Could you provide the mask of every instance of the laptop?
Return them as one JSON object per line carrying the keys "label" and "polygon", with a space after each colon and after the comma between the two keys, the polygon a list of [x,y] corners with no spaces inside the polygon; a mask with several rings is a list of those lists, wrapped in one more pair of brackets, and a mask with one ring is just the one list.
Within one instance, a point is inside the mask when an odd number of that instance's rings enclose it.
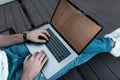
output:
{"label": "laptop", "polygon": [[76,58],[84,49],[90,42],[98,33],[101,29],[101,27],[93,21],[87,17],[74,7],[68,2],[65,0],[60,0],[60,1],[52,18],[51,22],[42,26],[40,26],[41,29],[45,29],[49,32],[51,36],[48,42],[44,44],[38,44],[30,43],[26,43],[26,45],[28,49],[31,53],[33,53],[37,51],[44,50],[46,53],[49,59],[48,61],[42,70],[43,75],[47,78],[45,79],[49,79],[62,69],[68,64]]}

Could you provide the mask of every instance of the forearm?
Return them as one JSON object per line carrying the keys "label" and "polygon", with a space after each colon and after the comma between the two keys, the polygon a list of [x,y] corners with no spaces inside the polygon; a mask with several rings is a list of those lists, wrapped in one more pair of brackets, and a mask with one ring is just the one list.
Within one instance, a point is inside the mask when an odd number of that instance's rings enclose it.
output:
{"label": "forearm", "polygon": [[[50,37],[49,33],[45,30],[37,29],[36,30],[30,31],[25,32],[24,34],[24,38],[23,40],[23,34],[19,34],[9,35],[0,35],[0,48],[3,47],[9,46],[12,45],[19,43],[24,42],[24,39],[26,40],[28,40],[32,42],[39,43],[45,43],[46,41],[47,39],[48,41],[48,37]],[[43,37],[44,38],[46,39],[39,39],[39,36]],[[26,33],[26,34],[25,35],[25,33]]]}
{"label": "forearm", "polygon": [[19,43],[24,42],[23,35],[24,34],[15,34],[13,35],[0,35],[0,47],[4,47],[8,46]]}

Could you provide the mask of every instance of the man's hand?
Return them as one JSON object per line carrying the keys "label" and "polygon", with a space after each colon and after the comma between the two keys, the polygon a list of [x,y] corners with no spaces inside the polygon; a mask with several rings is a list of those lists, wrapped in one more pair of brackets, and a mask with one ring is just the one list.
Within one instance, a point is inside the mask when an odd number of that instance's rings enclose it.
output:
{"label": "man's hand", "polygon": [[40,72],[44,65],[47,61],[48,59],[44,51],[43,50],[39,52],[37,52],[32,55],[31,54],[27,56],[24,62],[23,73],[22,77],[21,75],[21,80],[33,80],[36,75]]}
{"label": "man's hand", "polygon": [[[30,41],[38,43],[46,43],[44,42],[48,41],[48,39],[50,36],[48,32],[46,31],[48,30],[37,29],[32,31],[31,31],[27,33],[27,39]],[[39,37],[43,37],[45,39],[39,39]]]}

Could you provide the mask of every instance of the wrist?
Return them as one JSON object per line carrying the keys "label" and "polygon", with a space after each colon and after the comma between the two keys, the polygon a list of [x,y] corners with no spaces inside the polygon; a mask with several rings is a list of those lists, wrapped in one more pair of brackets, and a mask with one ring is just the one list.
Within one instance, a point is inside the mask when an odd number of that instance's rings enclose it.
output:
{"label": "wrist", "polygon": [[24,41],[28,41],[28,40],[27,36],[28,32],[24,32],[23,35],[23,39]]}
{"label": "wrist", "polygon": [[33,76],[28,73],[23,73],[20,80],[33,80],[35,78]]}

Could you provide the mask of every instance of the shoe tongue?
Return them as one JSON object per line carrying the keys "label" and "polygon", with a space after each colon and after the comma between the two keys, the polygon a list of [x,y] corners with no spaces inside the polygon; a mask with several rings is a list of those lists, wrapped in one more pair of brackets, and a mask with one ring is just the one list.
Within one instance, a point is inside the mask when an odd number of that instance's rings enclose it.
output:
{"label": "shoe tongue", "polygon": [[116,41],[112,38],[111,37],[113,49],[115,47],[116,43]]}

